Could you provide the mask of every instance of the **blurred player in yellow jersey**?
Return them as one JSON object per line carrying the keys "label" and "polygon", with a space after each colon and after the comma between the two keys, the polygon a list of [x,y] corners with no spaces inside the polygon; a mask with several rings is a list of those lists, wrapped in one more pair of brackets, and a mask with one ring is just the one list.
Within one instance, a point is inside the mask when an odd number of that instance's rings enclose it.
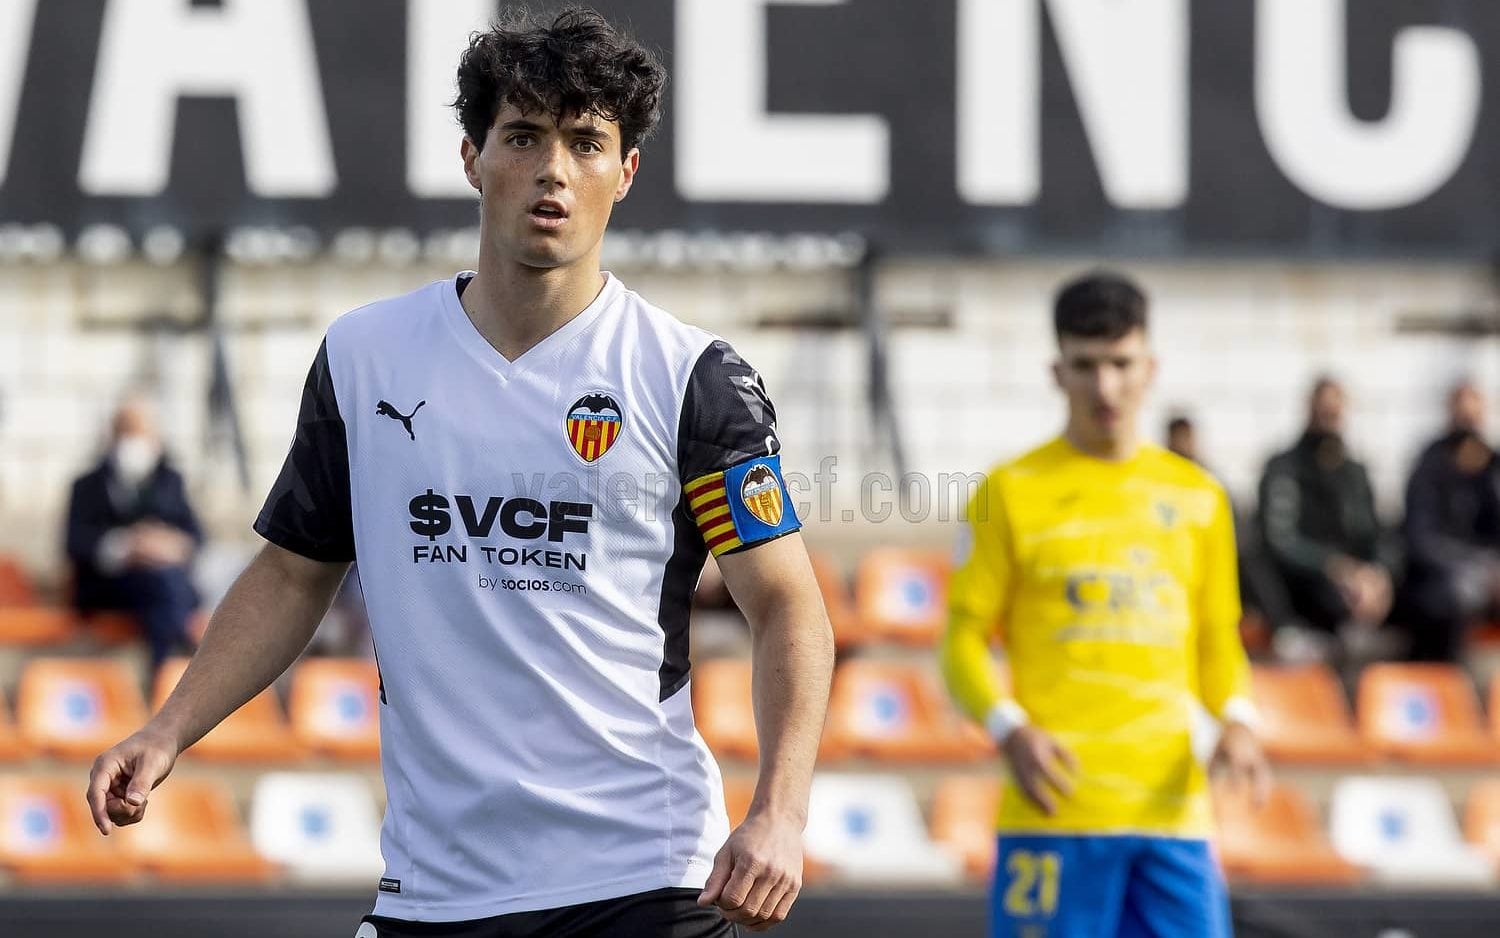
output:
{"label": "blurred player in yellow jersey", "polygon": [[[1053,316],[1060,350],[1053,374],[1068,403],[1063,435],[989,473],[970,507],[959,564],[950,588],[950,618],[940,656],[952,695],[996,738],[1010,770],[1002,796],[991,934],[1024,938],[1217,938],[1231,934],[1226,893],[1208,845],[1211,819],[1206,768],[1195,754],[1194,736],[1218,721],[1222,727],[1209,764],[1263,799],[1270,776],[1253,728],[1246,659],[1237,631],[1240,611],[1230,505],[1222,487],[1199,467],[1138,438],[1138,414],[1158,367],[1148,345],[1146,297],[1127,279],[1101,272],[1073,281],[1058,293]],[[1011,675],[1009,692],[997,681],[990,651],[994,636],[1002,635]]]}

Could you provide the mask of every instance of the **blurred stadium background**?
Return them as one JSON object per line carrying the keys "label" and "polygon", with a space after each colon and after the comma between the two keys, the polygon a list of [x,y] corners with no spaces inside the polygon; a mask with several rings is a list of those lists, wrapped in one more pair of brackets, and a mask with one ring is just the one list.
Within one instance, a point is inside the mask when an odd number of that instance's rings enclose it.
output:
{"label": "blurred stadium background", "polygon": [[[1262,465],[1301,433],[1311,381],[1331,373],[1348,389],[1348,447],[1369,467],[1382,520],[1395,532],[1413,459],[1444,428],[1444,396],[1460,377],[1498,389],[1500,89],[1489,67],[1500,48],[1500,7],[1482,0],[1244,0],[596,0],[594,6],[663,51],[674,75],[668,111],[606,244],[606,265],[658,305],[729,338],[761,370],[778,405],[788,467],[841,643],[834,706],[808,834],[809,890],[784,935],[979,935],[997,762],[939,692],[931,648],[940,622],[948,549],[970,475],[1057,432],[1063,410],[1049,383],[1051,293],[1062,278],[1099,262],[1125,268],[1149,289],[1163,371],[1143,427],[1155,438],[1171,413],[1193,418],[1202,455],[1251,518]],[[134,622],[73,616],[61,539],[70,481],[100,457],[111,411],[129,391],[147,395],[210,535],[195,574],[211,603],[257,546],[249,524],[285,454],[306,369],[334,316],[473,264],[475,212],[456,159],[459,133],[445,106],[463,38],[497,9],[484,0],[3,0],[0,28],[0,935],[347,935],[374,898],[381,791],[372,663],[356,594],[334,608],[305,660],[183,760],[142,828],[103,841],[90,830],[82,797],[88,759],[138,724],[173,676],[151,680]],[[1438,667],[1290,668],[1275,661],[1272,621],[1256,616],[1245,628],[1282,788],[1264,816],[1224,800],[1220,841],[1240,935],[1500,935],[1499,645],[1478,625],[1460,662]],[[746,802],[754,768],[746,634],[710,580],[695,627],[695,711],[725,770],[731,805]]]}

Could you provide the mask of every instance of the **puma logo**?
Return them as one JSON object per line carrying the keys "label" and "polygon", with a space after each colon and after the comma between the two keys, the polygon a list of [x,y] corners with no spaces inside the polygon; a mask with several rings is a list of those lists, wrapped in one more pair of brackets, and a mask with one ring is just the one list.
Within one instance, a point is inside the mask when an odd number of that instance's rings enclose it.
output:
{"label": "puma logo", "polygon": [[412,420],[417,412],[426,404],[425,400],[419,402],[410,415],[403,415],[392,405],[386,401],[382,400],[378,402],[376,414],[380,416],[384,416],[396,420],[401,423],[408,433],[412,441],[416,441],[412,425]]}

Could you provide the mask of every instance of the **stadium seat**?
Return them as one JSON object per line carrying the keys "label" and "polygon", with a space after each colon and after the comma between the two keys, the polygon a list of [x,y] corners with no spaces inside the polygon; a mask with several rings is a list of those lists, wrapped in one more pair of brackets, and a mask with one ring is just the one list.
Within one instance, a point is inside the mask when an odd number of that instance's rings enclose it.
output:
{"label": "stadium seat", "polygon": [[946,762],[975,760],[994,750],[982,731],[962,719],[939,688],[936,679],[919,665],[899,662],[856,659],[839,664],[834,676],[823,746],[823,757],[833,759],[849,756],[865,757],[904,762]]}
{"label": "stadium seat", "polygon": [[1415,762],[1435,764],[1492,764],[1500,755],[1500,745],[1482,729],[1477,693],[1466,674],[1457,666],[1436,664],[1382,664],[1369,665],[1360,677],[1357,712],[1361,733],[1369,744],[1387,755]]}
{"label": "stadium seat", "polygon": [[867,638],[916,645],[934,645],[945,625],[947,613],[947,587],[951,569],[951,560],[945,551],[878,548],[866,553],[860,560],[856,576],[855,596],[861,630]]}
{"label": "stadium seat", "polygon": [[90,759],[138,729],[147,719],[146,705],[132,672],[124,663],[112,660],[56,658],[35,658],[25,665],[20,678],[16,712],[22,733],[31,746],[62,758]]}
{"label": "stadium seat", "polygon": [[911,785],[901,776],[820,774],[814,777],[804,840],[807,855],[827,870],[831,880],[854,884],[950,885],[962,880],[962,865],[960,859],[930,841]]}
{"label": "stadium seat", "polygon": [[0,866],[11,871],[22,884],[51,884],[120,883],[132,878],[132,867],[119,853],[117,840],[102,838],[94,825],[82,793],[82,783],[78,777],[49,778],[25,774],[0,775]]}
{"label": "stadium seat", "polygon": [[1487,779],[1477,784],[1469,794],[1465,810],[1464,833],[1466,841],[1490,858],[1492,863],[1500,865],[1500,779]]}
{"label": "stadium seat", "polygon": [[360,761],[378,760],[380,751],[379,728],[379,675],[375,662],[365,659],[308,658],[298,664],[293,673],[288,704],[294,733],[303,746],[336,758]]}
{"label": "stadium seat", "polygon": [[1500,742],[1500,672],[1496,672],[1491,677],[1489,686],[1488,703],[1488,711],[1491,733],[1496,740]]}
{"label": "stadium seat", "polygon": [[752,708],[751,689],[751,663],[748,659],[721,658],[709,660],[693,666],[691,679],[693,711],[698,730],[717,757],[752,761],[758,758],[758,741]]}
{"label": "stadium seat", "polygon": [[2,693],[0,695],[0,762],[20,760],[29,756],[29,749],[11,715]]}
{"label": "stadium seat", "polygon": [[102,644],[109,646],[127,645],[143,640],[144,630],[134,616],[126,612],[114,611],[95,611],[85,615],[81,621],[85,634]]}
{"label": "stadium seat", "polygon": [[293,878],[304,881],[358,883],[365,886],[382,875],[384,866],[380,851],[378,813],[375,799],[362,777],[353,774],[272,772],[259,777],[252,796],[251,839],[257,851],[265,858],[285,867]]}
{"label": "stadium seat", "polygon": [[1320,824],[1315,808],[1299,790],[1280,782],[1272,787],[1268,802],[1258,810],[1251,803],[1247,792],[1225,790],[1223,786],[1216,786],[1214,804],[1217,817],[1217,849],[1226,874],[1237,881],[1274,885],[1348,885],[1362,879],[1361,869],[1342,858],[1331,845]]}
{"label": "stadium seat", "polygon": [[1369,868],[1378,881],[1413,886],[1490,886],[1496,881],[1496,869],[1487,857],[1461,840],[1448,795],[1442,785],[1433,779],[1389,777],[1349,777],[1339,781],[1332,796],[1331,836],[1336,850],[1347,860]]}
{"label": "stadium seat", "polygon": [[841,650],[857,646],[864,637],[860,624],[860,617],[856,612],[845,579],[835,563],[826,555],[817,551],[809,551],[809,559],[825,605],[833,631],[836,647]]}
{"label": "stadium seat", "polygon": [[1327,764],[1358,764],[1371,762],[1374,755],[1355,729],[1351,712],[1337,677],[1328,667],[1319,663],[1297,666],[1255,666],[1252,671],[1253,696],[1261,719],[1260,736],[1270,757],[1276,761]]}
{"label": "stadium seat", "polygon": [[31,646],[45,646],[63,644],[76,635],[76,623],[74,615],[70,610],[43,606],[0,606],[0,645]]}
{"label": "stadium seat", "polygon": [[274,877],[277,868],[254,851],[226,784],[208,778],[184,778],[176,774],[151,793],[146,823],[118,829],[120,851],[163,881],[196,883],[215,882],[261,883]]}
{"label": "stadium seat", "polygon": [[37,606],[39,601],[32,583],[20,561],[12,555],[0,553],[0,607],[25,606]]}
{"label": "stadium seat", "polygon": [[992,877],[996,860],[996,820],[999,812],[1000,786],[997,777],[988,776],[952,776],[941,780],[934,794],[931,825],[932,839],[960,859],[969,878],[978,881],[987,881]]}
{"label": "stadium seat", "polygon": [[[306,754],[292,732],[273,689],[268,688],[229,716],[187,751],[186,755],[217,761],[263,763],[290,762],[302,759]],[[154,684],[152,703],[153,712],[159,710],[187,668],[189,659],[184,657],[167,659],[158,671]]]}

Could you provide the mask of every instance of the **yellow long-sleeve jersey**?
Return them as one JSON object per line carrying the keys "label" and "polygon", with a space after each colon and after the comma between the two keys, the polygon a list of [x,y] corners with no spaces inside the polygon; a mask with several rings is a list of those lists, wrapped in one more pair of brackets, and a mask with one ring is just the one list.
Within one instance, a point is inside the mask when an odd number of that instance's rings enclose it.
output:
{"label": "yellow long-sleeve jersey", "polygon": [[1048,818],[1007,781],[999,821],[1001,831],[1057,833],[1135,833],[1205,837],[1212,826],[1205,771],[1192,746],[1194,724],[1247,704],[1249,665],[1237,632],[1240,611],[1232,513],[1223,487],[1192,463],[1151,445],[1120,463],[1094,459],[1059,439],[989,473],[969,507],[964,548],[950,587],[950,616],[940,655],[949,690],[968,713],[981,723],[1006,696],[990,656],[991,639],[1002,633],[1014,698],[1032,722],[1055,736],[1079,761],[1074,790]]}

